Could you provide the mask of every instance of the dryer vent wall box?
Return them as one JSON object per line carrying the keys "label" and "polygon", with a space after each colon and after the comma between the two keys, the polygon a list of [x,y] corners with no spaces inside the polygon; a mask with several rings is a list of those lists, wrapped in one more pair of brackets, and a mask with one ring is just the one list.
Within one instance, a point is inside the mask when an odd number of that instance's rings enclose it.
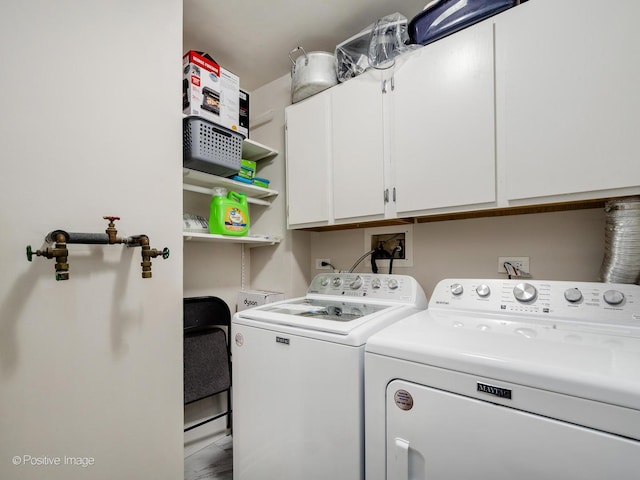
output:
{"label": "dryer vent wall box", "polygon": [[256,290],[243,290],[238,293],[237,311],[241,311],[258,306],[284,300],[285,298],[284,293]]}

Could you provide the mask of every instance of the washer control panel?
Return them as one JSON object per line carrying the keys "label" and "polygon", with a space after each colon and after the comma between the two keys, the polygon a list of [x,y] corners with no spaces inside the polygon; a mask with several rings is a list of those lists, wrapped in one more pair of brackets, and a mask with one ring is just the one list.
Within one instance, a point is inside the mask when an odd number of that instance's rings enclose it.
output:
{"label": "washer control panel", "polygon": [[522,280],[472,279],[447,279],[438,283],[429,302],[429,308],[444,309],[470,310],[495,313],[514,314],[549,317],[593,323],[616,324],[636,326],[640,327],[640,286],[632,284],[614,284],[594,282],[581,282]]}
{"label": "washer control panel", "polygon": [[416,301],[421,295],[424,299],[424,292],[413,277],[402,275],[381,275],[362,273],[336,273],[332,274],[319,274],[312,281],[307,291],[308,294],[354,297],[364,297],[403,302]]}

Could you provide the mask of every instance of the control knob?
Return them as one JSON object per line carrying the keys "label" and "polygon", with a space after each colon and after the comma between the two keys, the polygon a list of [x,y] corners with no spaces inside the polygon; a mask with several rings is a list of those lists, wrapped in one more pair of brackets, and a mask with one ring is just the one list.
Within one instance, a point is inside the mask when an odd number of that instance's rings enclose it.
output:
{"label": "control knob", "polygon": [[623,293],[619,291],[615,290],[609,290],[604,292],[603,297],[606,303],[610,305],[618,305],[623,302],[625,297]]}
{"label": "control knob", "polygon": [[362,277],[358,275],[350,284],[350,288],[354,290],[356,290],[360,288],[362,286],[363,282],[363,281]]}
{"label": "control knob", "polygon": [[514,287],[513,292],[514,296],[518,301],[523,302],[529,302],[535,300],[537,296],[537,292],[536,288],[532,285],[528,283],[519,283]]}
{"label": "control knob", "polygon": [[388,288],[392,290],[394,290],[398,288],[398,281],[394,278],[392,278],[388,280]]}
{"label": "control knob", "polygon": [[476,287],[476,293],[481,297],[486,297],[490,295],[490,288],[487,284],[482,284]]}
{"label": "control knob", "polygon": [[335,287],[337,287],[341,286],[343,281],[342,280],[340,277],[334,277],[332,281],[332,285]]}
{"label": "control knob", "polygon": [[326,287],[329,283],[329,279],[326,277],[321,277],[320,280],[320,284],[322,287]]}
{"label": "control knob", "polygon": [[577,288],[572,288],[565,290],[564,295],[565,299],[571,303],[575,303],[581,301],[583,297],[581,291]]}
{"label": "control knob", "polygon": [[376,277],[371,280],[371,286],[373,289],[377,289],[381,288],[381,282],[379,278]]}
{"label": "control knob", "polygon": [[462,294],[464,290],[463,286],[459,283],[455,283],[450,286],[451,293],[456,296],[458,296]]}

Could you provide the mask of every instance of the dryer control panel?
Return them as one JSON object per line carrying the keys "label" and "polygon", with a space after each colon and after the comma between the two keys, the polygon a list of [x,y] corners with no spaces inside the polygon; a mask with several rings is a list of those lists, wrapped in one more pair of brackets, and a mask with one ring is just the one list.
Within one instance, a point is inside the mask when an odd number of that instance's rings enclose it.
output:
{"label": "dryer control panel", "polygon": [[640,326],[640,286],[631,284],[616,284],[593,282],[579,282],[528,280],[469,279],[445,279],[438,283],[429,302],[429,309],[448,309],[535,316],[591,323]]}

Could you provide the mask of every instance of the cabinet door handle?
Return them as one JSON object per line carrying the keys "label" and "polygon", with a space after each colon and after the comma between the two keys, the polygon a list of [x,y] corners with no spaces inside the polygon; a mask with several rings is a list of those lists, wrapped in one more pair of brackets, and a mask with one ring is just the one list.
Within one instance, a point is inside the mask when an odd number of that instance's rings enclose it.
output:
{"label": "cabinet door handle", "polygon": [[[386,86],[387,82],[387,80],[382,80],[382,87],[381,89],[383,94],[386,94],[387,92]],[[392,76],[390,79],[390,81],[391,91],[394,91],[395,87],[394,77]]]}
{"label": "cabinet door handle", "polygon": [[388,203],[389,201],[389,191],[390,190],[386,189],[384,191],[384,203]]}
{"label": "cabinet door handle", "polygon": [[396,201],[396,189],[397,188],[393,187],[393,193],[392,197],[394,204]]}

